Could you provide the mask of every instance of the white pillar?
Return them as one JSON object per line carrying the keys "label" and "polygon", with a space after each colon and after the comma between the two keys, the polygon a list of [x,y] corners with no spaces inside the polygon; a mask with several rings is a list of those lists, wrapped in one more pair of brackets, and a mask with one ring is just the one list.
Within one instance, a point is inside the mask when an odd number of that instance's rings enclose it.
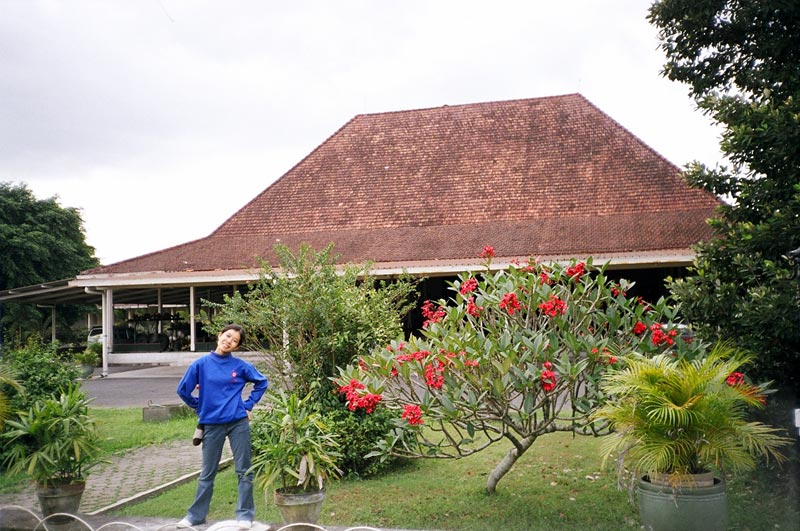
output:
{"label": "white pillar", "polygon": [[190,328],[189,330],[190,338],[190,351],[195,353],[196,349],[195,326],[195,290],[194,286],[190,286],[190,299],[189,306],[190,320],[189,324]]}
{"label": "white pillar", "polygon": [[[160,316],[163,310],[162,297],[162,292],[161,288],[157,288],[157,312]],[[162,333],[162,322],[160,319],[157,324],[157,333],[160,334]]]}
{"label": "white pillar", "polygon": [[[107,307],[105,315],[106,315],[105,332],[107,340],[106,344],[108,349],[107,352],[110,353],[114,351],[114,312],[113,289],[107,289],[106,291]],[[107,377],[108,365],[108,357],[104,355],[104,361],[102,371],[103,375]]]}
{"label": "white pillar", "polygon": [[[101,376],[105,378],[108,374],[108,357],[110,349],[109,348],[109,330],[108,323],[109,303],[106,291],[101,291],[101,321],[102,331],[101,340],[103,348],[102,349],[102,365]],[[113,333],[113,323],[112,325],[112,335]],[[113,316],[113,308],[111,312]]]}

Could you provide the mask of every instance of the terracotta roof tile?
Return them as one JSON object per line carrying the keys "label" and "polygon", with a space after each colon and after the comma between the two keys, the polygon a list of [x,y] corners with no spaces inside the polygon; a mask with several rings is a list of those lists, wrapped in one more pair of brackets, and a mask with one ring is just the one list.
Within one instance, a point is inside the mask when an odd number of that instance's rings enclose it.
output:
{"label": "terracotta roof tile", "polygon": [[[679,170],[579,94],[563,96],[454,106],[356,116],[207,237],[196,241],[94,270],[100,272],[163,271],[233,269],[253,266],[257,255],[274,261],[272,246],[279,241],[293,247],[304,241],[319,249],[332,241],[343,262],[387,262],[474,257],[486,243],[494,245],[498,256],[527,256],[577,253],[581,255],[628,251],[684,249],[712,234],[705,221],[720,201],[703,191],[691,189],[682,181]],[[211,252],[223,239],[231,253]]]}

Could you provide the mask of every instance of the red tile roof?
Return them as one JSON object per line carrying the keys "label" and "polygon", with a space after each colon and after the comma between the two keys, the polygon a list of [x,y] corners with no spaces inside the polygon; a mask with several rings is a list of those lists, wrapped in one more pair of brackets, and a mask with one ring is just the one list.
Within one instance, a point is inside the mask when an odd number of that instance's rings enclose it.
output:
{"label": "red tile roof", "polygon": [[280,242],[295,248],[304,241],[319,250],[333,241],[341,262],[408,262],[424,260],[463,260],[475,258],[485,244],[493,245],[498,257],[580,256],[688,249],[694,243],[712,235],[706,221],[720,201],[703,191],[691,189],[680,178],[680,170],[580,95],[574,95],[462,105],[355,116],[315,150],[205,238],[90,271],[94,273],[238,269],[254,266],[258,255],[274,263],[273,244]]}

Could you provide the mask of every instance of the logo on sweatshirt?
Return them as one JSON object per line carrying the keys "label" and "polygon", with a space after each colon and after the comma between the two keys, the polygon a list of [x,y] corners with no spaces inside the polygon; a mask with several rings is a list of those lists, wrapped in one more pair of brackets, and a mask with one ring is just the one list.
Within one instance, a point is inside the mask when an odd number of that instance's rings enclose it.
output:
{"label": "logo on sweatshirt", "polygon": [[237,370],[233,370],[231,374],[231,380],[235,382],[238,375],[239,374],[235,371]]}

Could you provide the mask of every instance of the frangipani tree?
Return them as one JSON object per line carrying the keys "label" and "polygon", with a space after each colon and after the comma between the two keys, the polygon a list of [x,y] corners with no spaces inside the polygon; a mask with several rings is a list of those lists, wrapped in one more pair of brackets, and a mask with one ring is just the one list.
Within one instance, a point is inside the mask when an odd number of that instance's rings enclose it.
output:
{"label": "frangipani tree", "polygon": [[357,363],[341,370],[336,382],[350,409],[388,407],[397,412],[396,427],[381,441],[376,454],[416,457],[457,458],[470,455],[504,439],[511,442],[511,448],[488,476],[486,490],[493,494],[499,481],[541,435],[558,431],[598,435],[607,433],[607,426],[591,421],[591,413],[605,400],[598,383],[603,372],[617,363],[618,357],[632,351],[649,354],[669,352],[677,357],[692,358],[704,352],[706,346],[681,334],[674,320],[675,312],[663,299],[653,304],[626,295],[631,283],[610,281],[605,274],[606,265],[595,269],[591,261],[569,264],[528,262],[497,272],[491,271],[492,248],[487,246],[481,256],[486,258],[486,271],[474,277],[464,273],[451,287],[453,294],[449,301],[427,302],[422,309],[426,320],[420,334],[365,355]]}

